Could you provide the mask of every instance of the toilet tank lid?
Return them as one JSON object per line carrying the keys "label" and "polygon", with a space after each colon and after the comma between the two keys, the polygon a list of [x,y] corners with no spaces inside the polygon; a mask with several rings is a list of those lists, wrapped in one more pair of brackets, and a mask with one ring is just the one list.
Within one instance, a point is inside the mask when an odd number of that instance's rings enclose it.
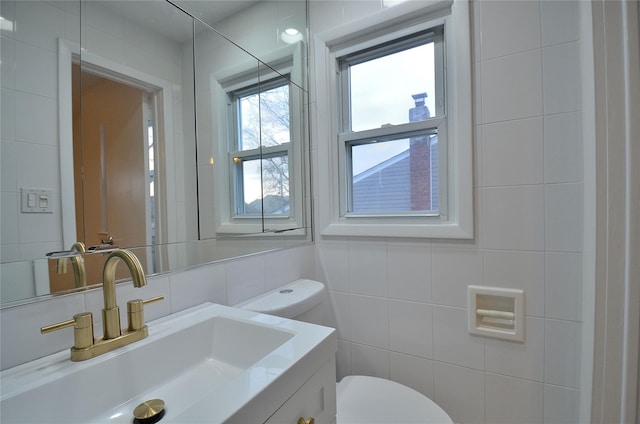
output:
{"label": "toilet tank lid", "polygon": [[324,300],[326,289],[323,283],[314,280],[304,279],[299,279],[280,287],[235,305],[238,308],[288,318],[294,318],[319,304]]}

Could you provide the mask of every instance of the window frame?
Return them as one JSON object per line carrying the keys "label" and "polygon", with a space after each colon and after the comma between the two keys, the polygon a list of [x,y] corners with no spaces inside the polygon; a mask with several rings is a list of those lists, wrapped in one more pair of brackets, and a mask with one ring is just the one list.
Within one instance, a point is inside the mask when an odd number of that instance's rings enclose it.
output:
{"label": "window frame", "polygon": [[[327,161],[333,162],[324,172],[329,186],[326,194],[330,199],[331,210],[324,215],[320,230],[320,236],[376,236],[389,237],[470,239],[474,237],[473,217],[472,120],[471,60],[469,6],[465,0],[428,2],[421,5],[410,2],[400,4],[341,27],[316,35],[316,57],[318,69],[327,68],[326,72],[319,71],[316,77],[316,87],[329,86],[331,95],[324,107],[330,109],[332,116],[332,133],[327,134],[329,142]],[[346,155],[343,142],[350,136],[342,132],[342,101],[337,59],[344,55],[429,29],[442,25],[444,29],[444,71],[447,115],[438,125],[439,136],[446,133],[447,145],[440,152],[440,163],[446,164],[446,171],[441,174],[446,180],[446,189],[441,192],[440,206],[443,212],[438,216],[404,216],[381,214],[376,216],[352,215],[345,214],[346,196],[344,183],[346,176]]]}

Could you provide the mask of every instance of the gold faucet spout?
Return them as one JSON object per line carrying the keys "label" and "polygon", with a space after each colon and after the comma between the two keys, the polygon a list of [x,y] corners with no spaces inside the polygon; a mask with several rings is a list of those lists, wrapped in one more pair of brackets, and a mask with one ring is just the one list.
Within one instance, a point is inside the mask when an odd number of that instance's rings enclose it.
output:
{"label": "gold faucet spout", "polygon": [[104,297],[103,320],[104,333],[103,336],[105,340],[119,337],[121,333],[120,318],[119,309],[116,303],[115,274],[117,265],[121,260],[125,263],[129,270],[135,287],[141,287],[147,284],[142,265],[136,256],[128,250],[117,250],[112,252],[104,263],[103,272],[103,291]]}

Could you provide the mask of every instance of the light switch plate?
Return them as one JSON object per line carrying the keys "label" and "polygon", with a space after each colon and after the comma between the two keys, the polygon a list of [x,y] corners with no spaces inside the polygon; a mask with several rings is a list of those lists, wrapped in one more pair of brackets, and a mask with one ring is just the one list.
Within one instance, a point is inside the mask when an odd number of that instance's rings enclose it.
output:
{"label": "light switch plate", "polygon": [[21,209],[22,213],[53,213],[53,190],[47,189],[21,188]]}

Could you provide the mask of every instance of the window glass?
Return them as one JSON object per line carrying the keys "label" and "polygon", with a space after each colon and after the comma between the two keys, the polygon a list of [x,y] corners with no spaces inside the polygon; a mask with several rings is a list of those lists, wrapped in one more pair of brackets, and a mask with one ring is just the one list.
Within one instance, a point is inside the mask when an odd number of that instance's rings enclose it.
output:
{"label": "window glass", "polygon": [[263,189],[263,208],[266,215],[288,215],[290,210],[289,172],[288,155],[283,155],[263,159],[262,163]]}
{"label": "window glass", "polygon": [[351,179],[350,184],[351,202],[349,212],[356,213],[411,212],[434,213],[438,211],[439,186],[437,177],[438,149],[438,138],[434,131],[426,131],[404,138],[360,144],[350,145]]}
{"label": "window glass", "polygon": [[[387,54],[383,47],[382,52],[372,51],[368,58],[364,52],[356,56],[357,60],[347,58],[349,99],[350,129],[356,131],[378,128],[388,125],[396,125],[439,115],[441,110],[436,111],[436,63],[434,37],[421,37],[419,45]],[[422,96],[427,112],[420,116],[410,116],[408,110],[413,107],[415,94]]]}
{"label": "window glass", "polygon": [[283,85],[238,97],[239,111],[239,136],[238,141],[240,150],[245,150],[257,148],[261,146],[270,146],[279,145],[290,142],[289,85]]}
{"label": "window glass", "polygon": [[390,215],[439,215],[441,180],[439,173],[445,166],[440,164],[439,144],[446,144],[444,133],[438,137],[438,127],[446,122],[444,104],[443,27],[438,27],[352,53],[338,59],[342,80],[343,130],[341,140],[345,148],[347,171],[347,195],[345,213],[349,215]]}

